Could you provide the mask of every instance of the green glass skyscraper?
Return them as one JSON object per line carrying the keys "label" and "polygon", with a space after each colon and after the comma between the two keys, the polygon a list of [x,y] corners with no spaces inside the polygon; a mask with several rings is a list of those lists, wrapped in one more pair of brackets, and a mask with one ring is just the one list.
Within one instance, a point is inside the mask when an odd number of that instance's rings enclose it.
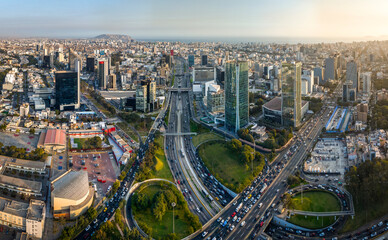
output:
{"label": "green glass skyscraper", "polygon": [[248,66],[247,62],[243,61],[227,61],[225,69],[225,126],[228,131],[236,132],[242,127],[247,126],[249,119],[248,79]]}
{"label": "green glass skyscraper", "polygon": [[282,62],[282,73],[281,77],[282,87],[282,125],[287,126],[298,127],[301,122],[301,113],[302,109],[301,104],[301,68],[302,64],[300,62],[294,63],[290,63]]}

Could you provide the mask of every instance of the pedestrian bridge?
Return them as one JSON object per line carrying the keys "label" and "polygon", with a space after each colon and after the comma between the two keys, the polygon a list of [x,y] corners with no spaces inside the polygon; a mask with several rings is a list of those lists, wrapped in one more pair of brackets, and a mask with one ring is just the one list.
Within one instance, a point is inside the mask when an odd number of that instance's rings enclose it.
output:
{"label": "pedestrian bridge", "polygon": [[167,88],[168,91],[173,92],[186,92],[184,91],[188,92],[186,91],[191,91],[191,88]]}

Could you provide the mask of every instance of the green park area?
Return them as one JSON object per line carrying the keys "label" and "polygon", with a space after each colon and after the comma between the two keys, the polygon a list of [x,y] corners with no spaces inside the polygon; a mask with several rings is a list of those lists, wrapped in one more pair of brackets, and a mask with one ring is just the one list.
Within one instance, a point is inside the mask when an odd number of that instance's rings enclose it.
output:
{"label": "green park area", "polygon": [[207,128],[191,120],[190,123],[190,130],[191,132],[195,132],[198,134],[192,136],[192,141],[194,146],[197,147],[202,143],[212,140],[223,140],[223,137],[211,131]]}
{"label": "green park area", "polygon": [[[265,164],[264,156],[258,152],[254,153],[253,149],[246,145],[242,146],[241,142],[235,139],[229,142],[221,141],[209,141],[199,146],[199,154],[205,164],[212,174],[223,184],[227,187],[236,192],[241,192],[253,179],[256,176],[261,172]],[[251,170],[253,165],[253,171]]]}
{"label": "green park area", "polygon": [[77,149],[90,149],[101,148],[102,146],[102,140],[101,138],[96,136],[97,137],[87,138],[74,138],[74,144],[77,144]]}
{"label": "green park area", "polygon": [[[334,195],[328,192],[320,191],[308,191],[303,193],[303,199],[301,192],[292,197],[290,201],[288,202],[287,207],[289,209],[316,212],[332,212],[341,210],[340,202]],[[290,222],[299,226],[312,229],[316,229],[328,226],[335,222],[335,217],[321,217],[311,216],[297,215],[293,215],[287,220]]]}
{"label": "green park area", "polygon": [[141,164],[137,175],[136,176],[136,181],[140,182],[147,179],[156,178],[161,178],[173,181],[173,177],[168,164],[164,151],[164,138],[159,132],[155,135],[155,139],[154,143],[149,143],[149,147]]}
{"label": "green park area", "polygon": [[[189,211],[187,204],[182,194],[173,185],[161,182],[160,182],[155,185],[142,185],[134,194],[131,201],[132,207],[132,213],[140,228],[154,239],[181,239],[188,235],[189,235],[201,227],[198,217]],[[174,224],[175,234],[173,234],[173,217],[174,219]],[[172,203],[176,204],[173,211]]]}
{"label": "green park area", "polygon": [[172,181],[174,181],[173,177],[168,164],[167,161],[164,150],[164,137],[160,134],[155,140],[155,144],[157,147],[155,151],[154,160],[154,166],[152,170],[153,175],[157,178],[161,178],[166,179]]}
{"label": "green park area", "polygon": [[374,221],[384,216],[388,213],[388,181],[383,179],[388,179],[388,160],[376,159],[370,161],[365,161],[356,167],[354,166],[350,168],[349,172],[345,174],[346,188],[352,196],[355,210],[355,214],[354,218],[348,217],[346,222],[341,230],[341,233],[353,231],[358,229],[364,225],[368,225],[372,221]]}

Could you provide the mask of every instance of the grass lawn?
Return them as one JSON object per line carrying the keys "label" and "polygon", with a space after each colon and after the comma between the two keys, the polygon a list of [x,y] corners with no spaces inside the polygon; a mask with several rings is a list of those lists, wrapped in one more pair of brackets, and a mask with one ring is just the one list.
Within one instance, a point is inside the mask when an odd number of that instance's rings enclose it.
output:
{"label": "grass lawn", "polygon": [[[292,203],[294,206],[295,210],[300,210],[316,212],[324,212],[339,211],[341,208],[339,200],[332,194],[327,192],[319,191],[309,191],[303,193],[303,204],[302,201],[302,194],[299,193],[292,198]],[[324,227],[330,225],[336,221],[334,217],[320,217],[318,218],[313,216],[293,215],[288,221],[292,223],[303,227],[315,229]]]}
{"label": "grass lawn", "polygon": [[377,219],[385,215],[388,211],[388,201],[383,201],[385,202],[381,202],[377,205],[373,205],[367,206],[365,205],[361,206],[355,203],[355,216],[353,220],[350,216],[347,220],[340,232],[343,233],[351,231],[353,231],[375,219]]}
{"label": "grass lawn", "polygon": [[[143,209],[140,211],[135,211],[136,208],[132,208],[134,217],[138,223],[142,223],[146,225],[153,230],[151,234],[153,238],[158,239],[162,239],[168,234],[173,232],[172,218],[173,218],[173,210],[167,210],[163,217],[161,221],[156,221],[151,209],[152,208]],[[176,207],[174,212],[175,216],[175,232],[178,238],[181,239],[190,234],[189,229],[190,225],[186,221],[185,216],[183,210],[179,209]],[[142,190],[142,192],[148,195],[150,200],[161,190],[159,186],[155,185],[151,185]]]}
{"label": "grass lawn", "polygon": [[195,136],[193,134],[192,139],[193,144],[196,148],[200,143],[210,140],[223,140],[223,137],[217,134],[212,132],[207,132],[209,133],[205,133],[199,134]]}
{"label": "grass lawn", "polygon": [[190,120],[190,131],[192,132],[196,132],[198,134],[206,133],[210,132],[210,130],[202,125],[197,123],[192,120]]}
{"label": "grass lawn", "polygon": [[[250,183],[252,177],[251,172],[251,166],[247,166],[241,163],[239,159],[239,154],[227,148],[226,142],[222,141],[213,141],[202,144],[199,148],[199,152],[200,156],[207,167],[214,176],[226,186],[232,190],[236,192],[242,191],[244,187]],[[254,163],[254,168],[258,166],[257,162]]]}
{"label": "grass lawn", "polygon": [[294,215],[289,219],[287,221],[289,222],[306,228],[313,229],[317,229],[325,227],[330,225],[334,223],[335,221],[334,215],[333,217],[320,217],[317,219],[318,218],[314,216]]}
{"label": "grass lawn", "polygon": [[161,178],[169,180],[173,182],[174,182],[174,180],[165,156],[164,149],[164,136],[160,136],[155,139],[156,143],[160,146],[155,153],[155,164],[154,169],[152,173],[157,178]]}

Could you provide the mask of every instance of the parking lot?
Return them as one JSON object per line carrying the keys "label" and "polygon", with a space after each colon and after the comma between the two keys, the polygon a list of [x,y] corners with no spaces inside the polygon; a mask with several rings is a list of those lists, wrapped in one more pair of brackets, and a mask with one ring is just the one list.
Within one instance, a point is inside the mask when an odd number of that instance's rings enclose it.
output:
{"label": "parking lot", "polygon": [[1,134],[0,135],[0,142],[4,144],[4,146],[15,146],[19,148],[26,148],[32,150],[36,149],[38,143],[39,137],[39,135],[22,134],[18,133],[3,133]]}
{"label": "parking lot", "polygon": [[88,171],[89,181],[97,185],[97,189],[98,197],[104,196],[109,186],[113,185],[114,182],[118,176],[115,169],[112,165],[115,161],[110,158],[114,156],[106,152],[102,152],[100,153],[81,153],[71,154],[69,158],[72,162],[71,170],[80,171]]}
{"label": "parking lot", "polygon": [[338,173],[343,175],[348,164],[346,156],[346,150],[344,142],[341,140],[333,138],[322,138],[324,139],[319,139],[314,149],[311,153],[311,158],[306,161],[304,165],[304,171],[312,173]]}
{"label": "parking lot", "polygon": [[67,166],[65,156],[65,154],[60,154],[58,155],[56,154],[52,156],[52,162],[51,175],[50,179],[55,179],[67,171]]}

